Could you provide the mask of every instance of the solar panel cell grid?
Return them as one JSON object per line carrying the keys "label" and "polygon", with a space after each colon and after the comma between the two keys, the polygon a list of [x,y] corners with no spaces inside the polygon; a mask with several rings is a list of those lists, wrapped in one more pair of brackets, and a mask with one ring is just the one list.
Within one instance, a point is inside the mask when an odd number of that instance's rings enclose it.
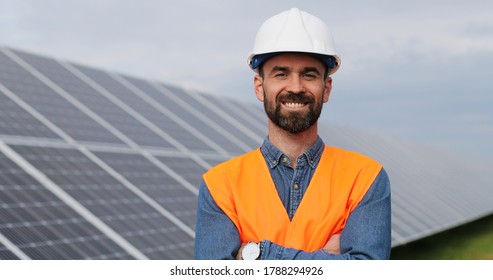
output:
{"label": "solar panel cell grid", "polygon": [[20,258],[12,252],[5,247],[0,244],[0,260],[19,260]]}
{"label": "solar panel cell grid", "polygon": [[186,223],[189,227],[194,227],[195,223],[194,217],[196,205],[196,197],[188,190],[172,177],[164,172],[142,156],[135,154],[123,154],[98,152],[96,155],[144,192]]}
{"label": "solar panel cell grid", "polygon": [[0,52],[0,65],[7,66],[0,71],[0,83],[33,108],[76,140],[83,141],[114,143],[120,143],[122,142],[84,114],[74,106],[57,94],[23,68],[7,57],[4,53]]}
{"label": "solar panel cell grid", "polygon": [[[258,117],[251,116],[249,107],[253,107],[253,103],[251,106],[245,106],[236,101],[230,100],[225,100],[225,98],[221,98],[214,96],[210,96],[209,99],[222,110],[242,123],[258,137],[262,139],[265,138],[268,133],[267,128],[267,123],[266,118],[262,119]],[[261,143],[257,144],[260,145]]]}
{"label": "solar panel cell grid", "polygon": [[58,139],[61,138],[39,121],[6,96],[0,88],[0,135],[21,136]]}
{"label": "solar panel cell grid", "polygon": [[[84,258],[94,258],[116,252],[122,252],[120,248],[69,207],[2,154],[0,156],[0,233],[31,258],[35,259]],[[49,248],[56,244],[60,246],[69,244],[69,247],[65,247],[65,252]],[[95,245],[87,244],[89,240]],[[126,259],[130,256],[122,254]]]}
{"label": "solar panel cell grid", "polygon": [[81,103],[124,134],[138,144],[145,146],[153,146],[171,148],[172,146],[148,128],[140,123],[123,110],[102,95],[89,85],[78,78],[68,71],[61,65],[55,61],[41,57],[19,52],[15,53],[29,63],[49,79],[55,83],[65,91],[75,98]]}
{"label": "solar panel cell grid", "polygon": [[[38,148],[23,146],[17,146],[13,148],[33,165],[38,168],[53,181],[114,230],[124,235],[128,233],[128,241],[133,244],[149,237],[145,234],[159,235],[150,248],[154,248],[172,237],[161,229],[170,229],[169,232],[176,231],[176,227],[168,220],[104,171],[79,152],[71,149]],[[153,176],[162,171],[150,174],[147,172],[141,173],[136,170],[135,175],[145,178],[149,175]],[[189,243],[194,239],[186,234],[182,234],[183,241]],[[166,258],[168,252],[160,251],[161,258]],[[177,193],[169,192],[170,197],[178,197]],[[189,247],[187,251],[189,257],[193,248]],[[127,166],[130,171],[137,166]],[[160,183],[160,186],[167,186],[165,181]],[[153,193],[163,193],[159,189]],[[172,205],[177,202],[173,202],[163,206]],[[138,248],[144,251],[149,248]],[[183,189],[181,195],[187,191]],[[130,164],[137,162],[131,161]],[[157,255],[158,251],[153,253]]]}
{"label": "solar panel cell grid", "polygon": [[178,157],[157,157],[159,160],[168,166],[173,170],[179,174],[189,182],[193,185],[197,187],[200,183],[202,174],[206,172],[207,170],[192,160],[188,158]]}
{"label": "solar panel cell grid", "polygon": [[[140,98],[146,100],[146,102],[154,107],[163,114],[173,120],[173,122],[161,122],[155,121],[160,127],[171,134],[185,146],[193,150],[212,150],[222,152],[221,147],[218,151],[218,145],[210,140],[201,132],[199,128],[195,127],[194,123],[190,123],[184,120],[183,115],[176,114],[170,106],[171,100],[160,100],[163,102],[160,102],[154,98],[160,98],[161,93],[160,93],[146,81],[126,76],[118,76],[119,81],[124,84],[138,94]],[[177,111],[180,113],[187,114],[187,111]]]}
{"label": "solar panel cell grid", "polygon": [[135,79],[127,79],[133,84],[147,94],[158,103],[166,108],[181,119],[193,127],[202,134],[222,148],[230,152],[235,154],[244,152],[245,150],[241,148],[235,143],[222,135],[213,128],[206,120],[195,115],[191,111],[197,110],[188,104],[179,103],[175,100],[170,98],[165,95],[166,89],[164,89],[164,93],[156,89],[147,82]]}
{"label": "solar panel cell grid", "polygon": [[134,92],[113,78],[108,74],[102,71],[86,67],[75,65],[77,69],[110,92],[114,94],[114,96],[120,100],[151,122],[165,133],[186,147],[193,150],[199,150],[212,151],[211,147],[207,146],[203,141],[192,134],[166,115],[140,97]]}
{"label": "solar panel cell grid", "polygon": [[[251,135],[240,129],[228,121],[234,117],[218,110],[213,110],[204,104],[203,104],[190,95],[187,91],[180,89],[176,89],[172,91],[168,91],[169,95],[173,95],[177,98],[181,99],[184,103],[193,108],[214,122],[212,123],[220,124],[222,128],[234,136],[237,142],[243,142],[247,147],[252,148],[259,145],[256,141],[252,139]],[[219,112],[224,113],[220,115]],[[206,102],[208,97],[206,97]]]}

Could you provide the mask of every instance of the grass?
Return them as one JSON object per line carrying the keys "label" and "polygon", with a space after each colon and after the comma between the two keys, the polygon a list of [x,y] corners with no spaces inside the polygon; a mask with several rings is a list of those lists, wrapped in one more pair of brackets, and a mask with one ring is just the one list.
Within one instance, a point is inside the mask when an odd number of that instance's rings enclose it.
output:
{"label": "grass", "polygon": [[492,215],[456,228],[434,235],[430,237],[397,247],[392,249],[391,255],[391,259],[399,260],[493,260],[493,215]]}

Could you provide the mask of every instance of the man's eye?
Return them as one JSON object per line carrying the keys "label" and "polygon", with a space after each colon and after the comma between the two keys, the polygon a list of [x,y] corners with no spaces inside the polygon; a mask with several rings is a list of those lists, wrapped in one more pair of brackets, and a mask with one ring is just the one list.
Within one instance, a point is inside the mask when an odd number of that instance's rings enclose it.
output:
{"label": "man's eye", "polygon": [[284,77],[287,75],[284,73],[277,73],[273,76],[278,77]]}

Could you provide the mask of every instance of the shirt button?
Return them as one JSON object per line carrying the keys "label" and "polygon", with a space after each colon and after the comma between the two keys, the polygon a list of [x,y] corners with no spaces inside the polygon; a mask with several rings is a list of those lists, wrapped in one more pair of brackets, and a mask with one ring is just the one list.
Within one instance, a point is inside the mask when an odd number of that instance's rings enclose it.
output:
{"label": "shirt button", "polygon": [[299,189],[299,187],[298,183],[295,183],[294,185],[294,189],[297,190]]}
{"label": "shirt button", "polygon": [[273,163],[275,166],[277,164],[277,160],[273,160],[272,164]]}
{"label": "shirt button", "polygon": [[287,157],[283,157],[282,160],[283,163],[286,163],[288,161]]}

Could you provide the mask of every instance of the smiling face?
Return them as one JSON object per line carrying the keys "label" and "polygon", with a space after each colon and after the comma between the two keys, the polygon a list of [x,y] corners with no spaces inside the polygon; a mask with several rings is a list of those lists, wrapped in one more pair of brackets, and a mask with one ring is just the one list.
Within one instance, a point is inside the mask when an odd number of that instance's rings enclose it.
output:
{"label": "smiling face", "polygon": [[302,132],[313,126],[317,121],[321,113],[323,103],[327,103],[330,93],[332,80],[330,77],[324,78],[325,65],[313,57],[303,54],[287,53],[278,55],[266,61],[262,67],[262,76],[258,75],[255,77],[254,84],[257,97],[259,100],[264,102],[264,107],[269,119],[273,124],[286,131],[293,134]]}

